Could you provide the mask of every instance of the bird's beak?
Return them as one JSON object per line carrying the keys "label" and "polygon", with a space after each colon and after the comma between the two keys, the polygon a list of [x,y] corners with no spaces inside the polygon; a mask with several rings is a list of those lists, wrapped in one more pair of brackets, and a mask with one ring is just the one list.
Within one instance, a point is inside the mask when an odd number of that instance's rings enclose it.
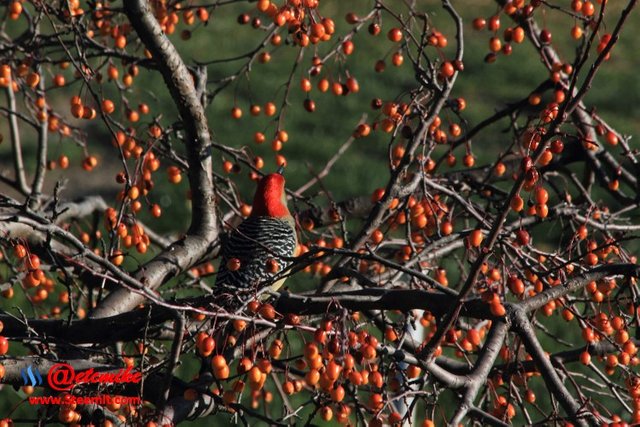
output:
{"label": "bird's beak", "polygon": [[284,164],[283,164],[281,165],[280,165],[276,172],[277,173],[281,175],[284,175]]}

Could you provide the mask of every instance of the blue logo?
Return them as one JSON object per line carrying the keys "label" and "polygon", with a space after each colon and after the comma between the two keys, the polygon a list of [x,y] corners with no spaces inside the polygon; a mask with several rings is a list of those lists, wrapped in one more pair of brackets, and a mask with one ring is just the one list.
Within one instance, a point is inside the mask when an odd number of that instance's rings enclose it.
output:
{"label": "blue logo", "polygon": [[23,379],[25,386],[29,385],[33,386],[40,385],[44,382],[38,370],[37,369],[33,369],[31,365],[26,368],[21,369],[21,375]]}

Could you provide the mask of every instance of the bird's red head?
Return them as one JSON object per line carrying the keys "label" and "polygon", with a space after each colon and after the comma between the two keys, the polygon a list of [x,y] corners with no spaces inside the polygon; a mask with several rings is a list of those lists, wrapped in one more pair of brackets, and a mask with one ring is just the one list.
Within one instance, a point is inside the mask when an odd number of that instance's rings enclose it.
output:
{"label": "bird's red head", "polygon": [[268,216],[280,218],[287,217],[291,215],[287,207],[286,202],[285,181],[284,176],[280,173],[273,173],[263,177],[259,182],[253,201],[252,216]]}

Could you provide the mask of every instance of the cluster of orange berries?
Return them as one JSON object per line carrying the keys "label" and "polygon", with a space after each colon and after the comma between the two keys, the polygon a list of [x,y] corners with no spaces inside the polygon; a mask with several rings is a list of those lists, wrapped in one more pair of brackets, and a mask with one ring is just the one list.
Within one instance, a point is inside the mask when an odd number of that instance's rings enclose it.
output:
{"label": "cluster of orange berries", "polygon": [[[536,151],[542,139],[542,137],[546,132],[545,128],[540,127],[536,129],[527,129],[521,136],[520,141],[522,148],[528,152]],[[555,155],[562,153],[564,149],[564,144],[561,139],[554,139],[550,144],[548,148],[545,148],[537,162],[538,166],[545,166],[551,163]],[[498,176],[501,176],[505,170],[503,163],[501,166],[497,165],[494,171]],[[557,113],[557,110],[551,109],[551,114]],[[524,184],[529,185],[535,185],[535,181],[533,184]]]}
{"label": "cluster of orange berries", "polygon": [[[637,354],[638,350],[636,345],[630,338],[627,324],[622,316],[616,316],[610,317],[605,312],[600,312],[592,318],[588,320],[587,325],[582,330],[582,337],[588,345],[604,339],[613,341],[621,349],[616,353],[611,353],[599,358],[605,363],[605,369],[608,375],[613,375],[617,366],[638,366],[640,363],[640,359]],[[591,361],[591,355],[586,349],[580,356],[580,361],[587,366]]]}
{"label": "cluster of orange berries", "polygon": [[[160,160],[152,150],[145,151],[144,147],[140,145],[136,139],[136,131],[132,128],[128,128],[126,132],[118,131],[115,138],[112,142],[113,146],[120,148],[125,158],[127,159],[132,157],[136,159],[142,158],[142,166],[140,176],[143,182],[139,185],[142,187],[142,194],[147,195],[149,190],[153,188],[152,174],[160,168]],[[162,135],[162,128],[156,124],[149,125],[148,135],[153,139],[147,143],[150,145],[155,140],[159,139]],[[125,174],[122,172],[116,176],[116,181],[121,184],[126,183]],[[148,113],[148,107],[144,104],[140,104],[139,110],[144,113]],[[133,200],[137,197],[129,197]]]}
{"label": "cluster of orange berries", "polygon": [[[290,0],[280,7],[268,0],[262,0],[257,3],[257,9],[271,17],[278,26],[288,25],[289,33],[293,34],[294,41],[305,46],[309,43],[318,43],[329,38],[334,31],[335,25],[331,19],[314,16],[318,1]],[[396,129],[408,112],[408,106],[403,103],[390,102],[385,104],[378,100],[381,104],[375,107],[376,101],[372,104],[375,109],[383,109],[384,118],[373,124],[373,129],[379,128],[388,133]],[[339,79],[333,82],[326,76],[318,81],[317,87],[320,92],[330,91],[337,96],[342,96],[360,91],[358,81],[347,73],[347,77],[344,83]],[[455,71],[463,69],[460,61],[445,61],[441,68],[440,77],[445,78],[451,77]],[[447,46],[447,38],[440,32],[434,29],[429,35],[429,44],[441,48]],[[319,56],[314,56],[309,77],[320,75],[324,64]],[[344,39],[339,48],[343,55],[348,56],[353,53],[355,46],[351,38]],[[392,28],[388,31],[387,38],[394,43],[399,43],[404,36],[401,28]],[[359,126],[354,133],[355,138],[369,135],[372,129],[372,125],[364,123]],[[440,122],[438,119],[431,129],[441,143],[446,142],[446,134],[439,129]],[[237,20],[242,24],[247,24],[251,21],[254,27],[260,27],[259,18],[251,19],[248,14],[242,14]],[[301,90],[308,94],[313,89],[311,78],[303,77],[300,82]],[[316,102],[308,97],[304,101],[304,108],[309,112],[315,112]],[[369,27],[369,33],[375,36],[382,32],[379,22],[373,22]],[[235,106],[231,109],[231,116],[236,119],[242,118],[243,113],[241,107]],[[353,13],[348,13],[345,20],[350,24],[356,24],[362,21]],[[274,138],[272,142],[272,149],[277,152],[282,149],[282,139]],[[393,64],[399,66],[404,60],[399,50],[393,56]],[[259,144],[267,140],[263,132],[255,132],[254,141]],[[238,166],[226,160],[224,169],[230,172],[237,172]],[[251,115],[259,115],[261,111],[260,105],[251,105]],[[465,157],[465,164],[473,166],[475,159],[470,154]],[[271,41],[275,46],[281,43],[281,37],[275,33]],[[267,62],[271,56],[265,52],[258,57],[261,62]],[[286,163],[286,158],[277,154],[276,163],[281,164]],[[380,60],[376,67],[377,71],[382,71],[385,62]],[[453,102],[462,110],[466,104],[461,98],[460,102]],[[396,153],[401,153],[404,147],[397,147]],[[397,155],[393,162],[400,162]],[[304,23],[308,16],[310,24]],[[265,114],[270,115],[265,107]],[[271,113],[275,115],[275,107]],[[457,136],[461,133],[453,131]],[[409,127],[408,134],[412,133]]]}
{"label": "cluster of orange berries", "polygon": [[[130,230],[124,222],[118,220],[118,213],[114,208],[110,207],[105,210],[105,226],[107,230],[116,232],[117,236],[122,239],[123,245],[127,248],[135,246],[138,253],[146,253],[150,241],[149,237],[145,232],[143,227],[138,222],[131,225]],[[123,260],[123,254],[117,250],[112,257],[112,262],[117,265],[121,264]]]}
{"label": "cluster of orange berries", "polygon": [[[261,391],[264,392],[263,396],[267,402],[272,399],[263,388],[268,375],[272,370],[271,362],[265,358],[254,360],[244,357],[239,362],[237,366],[237,374],[245,379],[236,379],[231,386],[230,390],[216,389],[212,391],[216,394],[222,394],[224,402],[228,405],[236,402],[244,389],[246,379],[252,392],[253,407],[257,407]],[[213,355],[216,345],[214,338],[205,332],[200,332],[196,337],[196,348],[199,355],[203,357],[211,357],[211,368],[215,378],[220,381],[229,379],[231,370],[225,357],[221,355]],[[278,359],[285,345],[279,340],[275,338],[269,347],[268,354],[273,359]],[[248,324],[243,320],[237,319],[233,322],[235,332],[241,332]],[[198,393],[191,389],[185,392],[185,397],[189,399],[194,398]],[[235,345],[235,337],[228,337],[227,340],[230,345]],[[269,316],[266,312],[270,307],[259,307],[259,311]]]}
{"label": "cluster of orange berries", "polygon": [[[55,281],[45,273],[41,266],[40,258],[35,254],[29,252],[25,245],[17,242],[13,247],[13,253],[20,264],[18,268],[24,275],[21,281],[22,286],[26,290],[33,290],[33,293],[28,295],[29,300],[35,304],[39,304],[48,299],[55,289]],[[0,295],[8,300],[14,298],[14,291],[13,287],[9,287],[1,292]],[[58,302],[62,304],[67,304],[69,295],[67,290],[59,293]],[[51,315],[58,316],[62,310],[58,305],[51,308]],[[78,308],[77,314],[81,318],[83,310]],[[47,318],[47,314],[42,314],[40,318]]]}
{"label": "cluster of orange berries", "polygon": [[95,30],[97,30],[98,35],[111,38],[115,47],[123,50],[127,44],[127,40],[126,36],[130,33],[130,25],[120,25],[112,23],[111,19],[113,15],[109,8],[105,8],[103,2],[97,1],[91,15],[91,23],[93,24],[87,32],[88,37],[93,38],[96,34]]}
{"label": "cluster of orange berries", "polygon": [[[123,75],[121,80],[123,85],[126,87],[131,87],[134,82],[134,78],[138,76],[139,72],[139,67],[135,64],[129,66],[126,71]],[[108,80],[112,81],[116,81],[119,79],[120,73],[119,69],[114,64],[110,64],[107,68],[107,74]],[[97,77],[98,80],[102,80],[102,74],[98,74]]]}
{"label": "cluster of orange berries", "polygon": [[[16,80],[12,78],[12,70],[10,65],[6,64],[2,64],[0,67],[0,87],[7,88],[11,86],[12,91],[17,92],[19,88]],[[20,65],[16,71],[16,76],[19,77],[25,77],[28,70],[28,66],[24,66]],[[19,73],[25,73],[21,76],[19,74]]]}
{"label": "cluster of orange berries", "polygon": [[[0,87],[8,88],[10,85],[14,92],[18,91],[21,84],[33,89],[37,87],[40,82],[41,77],[39,73],[30,69],[30,61],[23,61],[13,70],[9,64],[0,65]],[[61,118],[54,114],[48,106],[46,100],[43,96],[37,96],[33,104],[35,113],[35,118],[42,123],[47,122],[49,132],[58,132],[63,136],[67,136],[71,135],[71,128],[65,123],[61,122]],[[64,78],[60,75],[55,75],[53,81],[55,86],[60,86],[64,85]]]}
{"label": "cluster of orange berries", "polygon": [[612,130],[610,130],[606,128],[602,124],[598,124],[596,127],[596,131],[599,136],[605,136],[605,138],[606,142],[612,146],[614,146],[618,145],[620,139],[616,133]]}
{"label": "cluster of orange berries", "polygon": [[[470,328],[466,331],[459,329],[453,328],[447,331],[443,344],[454,349],[457,357],[461,358],[465,357],[464,352],[468,352],[477,351],[480,347],[490,326],[486,324],[475,328]],[[437,329],[436,317],[431,313],[426,310],[420,318],[420,323],[427,331],[426,339],[422,342],[427,343],[433,336]],[[435,353],[436,356],[442,354],[442,347],[438,347]],[[414,378],[409,371],[407,376]],[[417,367],[411,367],[408,369],[420,369]]]}
{"label": "cluster of orange berries", "polygon": [[[206,8],[202,7],[198,7],[197,10],[190,9],[183,11],[183,19],[186,25],[194,25],[196,21],[196,16],[201,23],[208,23],[209,19],[209,13]],[[191,38],[191,31],[186,29],[181,32],[181,37],[183,40],[187,40]],[[173,32],[175,28],[169,28],[169,30]],[[180,6],[177,3],[176,6]],[[174,19],[171,20],[174,21]]]}
{"label": "cluster of orange berries", "polygon": [[[183,11],[183,5],[179,2],[168,5],[165,0],[155,0],[153,4],[154,13],[164,33],[170,35],[174,33],[178,24],[180,23],[180,13],[182,10],[182,20],[187,25],[192,25],[196,23],[196,18],[201,22],[206,23],[209,19],[209,11],[204,7],[200,7],[196,8],[190,7]],[[127,45],[127,36],[131,30],[130,25],[120,25],[111,21],[113,14],[101,1],[96,3],[92,13],[92,23],[102,36],[109,36],[113,41],[115,47],[119,49],[125,49]],[[189,39],[191,35],[190,31],[185,30],[180,34],[183,39]],[[93,37],[93,29],[88,36]],[[150,57],[149,53],[145,51],[146,56]]]}
{"label": "cluster of orange berries", "polygon": [[495,62],[499,53],[506,55],[511,55],[513,48],[512,43],[519,44],[523,43],[526,36],[525,30],[521,26],[509,27],[504,30],[501,38],[497,34],[501,26],[500,15],[495,15],[487,19],[483,18],[475,18],[472,25],[475,30],[480,31],[486,29],[494,34],[489,40],[489,52],[485,58],[485,62],[490,63]]}
{"label": "cluster of orange berries", "polygon": [[[47,299],[49,295],[53,290],[55,282],[51,278],[47,277],[45,273],[41,268],[41,263],[40,259],[36,254],[30,253],[24,245],[19,243],[14,246],[13,251],[15,256],[22,264],[22,269],[26,273],[21,283],[25,289],[34,289],[35,293],[30,296],[31,301],[36,304],[41,303]],[[12,298],[14,289],[10,288],[2,292],[5,298]]]}
{"label": "cluster of orange berries", "polygon": [[[375,122],[370,126],[367,124],[362,124],[358,126],[354,135],[357,137],[364,137],[369,135],[370,131],[379,129],[386,133],[391,133],[402,123],[410,112],[409,104],[401,102],[397,103],[392,101],[384,102],[380,98],[376,98],[371,101],[371,107],[374,111],[378,109],[381,113],[381,118]],[[406,138],[410,136],[410,127],[401,135]],[[394,153],[394,159],[397,160],[403,153],[398,154]]]}
{"label": "cluster of orange berries", "polygon": [[[610,317],[603,313],[600,313],[588,322],[599,328],[607,331],[604,333],[596,332],[590,327],[583,328],[583,336],[588,343],[592,343],[606,336],[613,336],[613,340],[620,346],[621,351],[617,354],[609,354],[600,358],[605,364],[605,370],[608,375],[614,375],[615,367],[622,364],[636,366],[640,361],[637,355],[637,348],[625,330],[625,320],[620,316]],[[501,418],[512,419],[516,414],[516,410],[509,399],[502,395],[496,395],[493,401],[492,414]],[[532,405],[536,400],[535,392],[527,387],[527,378],[541,375],[536,372],[516,373],[511,384],[526,387],[523,394],[523,400]],[[634,408],[638,408],[634,413],[634,422],[640,420],[640,396],[639,382],[636,376],[628,376],[626,384],[630,394],[634,399]],[[494,390],[506,384],[502,374],[497,374],[489,380]],[[513,360],[514,352],[504,345],[500,350],[500,357],[507,362]],[[588,366],[591,362],[591,355],[587,349],[579,355],[580,362]],[[612,418],[620,422],[621,418],[617,415]],[[527,354],[524,360],[531,360],[531,356]]]}
{"label": "cluster of orange berries", "polygon": [[[271,141],[271,148],[275,153],[275,161],[277,165],[286,165],[286,159],[283,155],[279,153],[283,148],[285,143],[289,141],[289,133],[285,130],[280,128],[275,131],[274,137]],[[256,117],[263,113],[267,117],[271,117],[275,116],[277,112],[277,108],[274,102],[269,101],[262,106],[258,104],[254,104],[250,105],[249,110],[251,116]],[[240,165],[227,160],[223,160],[223,170],[227,173],[236,173],[240,171]],[[253,142],[259,145],[264,143],[267,139],[264,132],[256,131],[253,136]],[[230,111],[232,118],[238,120],[243,117],[243,109],[236,105]],[[253,160],[254,166],[258,169],[264,168],[264,158],[257,156]],[[251,179],[255,180],[259,179],[258,174],[252,173]]]}
{"label": "cluster of orange berries", "polygon": [[[611,40],[611,34],[604,34],[601,38],[597,47],[597,51],[598,53],[602,53],[606,47],[607,45]],[[604,58],[605,61],[609,60],[610,58],[611,53],[609,51]]]}
{"label": "cluster of orange berries", "polygon": [[80,413],[75,410],[75,403],[68,403],[70,404],[63,405],[60,409],[58,413],[58,418],[61,423],[68,424],[77,424],[81,421],[82,417]]}
{"label": "cluster of orange berries", "polygon": [[70,109],[72,116],[78,119],[83,119],[92,120],[96,118],[97,112],[95,108],[83,104],[81,98],[76,95],[71,98],[70,103],[71,104]]}
{"label": "cluster of orange berries", "polygon": [[210,262],[208,262],[195,267],[194,267],[189,270],[189,273],[195,277],[201,277],[210,275],[214,273],[215,272],[215,268],[213,264]]}
{"label": "cluster of orange berries", "polygon": [[[443,202],[438,194],[434,194],[430,198],[424,197],[419,199],[412,195],[408,197],[405,204],[406,210],[400,210],[390,218],[389,225],[394,229],[405,224],[409,221],[413,230],[411,238],[414,243],[424,243],[425,239],[423,235],[432,236],[440,230],[443,234],[447,235],[453,233],[453,227],[450,221],[444,219],[449,211],[449,207]],[[376,189],[372,196],[372,202],[376,202],[380,200],[384,194],[384,189]],[[399,201],[395,199],[391,201],[389,209],[396,209],[399,205]]]}
{"label": "cluster of orange berries", "polygon": [[[31,70],[29,61],[24,61],[18,65],[15,71],[15,76],[19,79],[21,79],[23,84],[32,89],[37,87],[40,82],[41,78],[40,74],[38,72]],[[10,82],[16,82],[11,77],[11,67],[5,63],[2,67],[2,83],[4,87],[8,87]],[[17,81],[12,88],[17,92],[18,85]]]}
{"label": "cluster of orange berries", "polygon": [[[138,199],[140,195],[146,196],[153,187],[154,183],[152,179],[152,173],[157,171],[160,167],[160,161],[153,151],[148,151],[143,158],[140,179],[139,183],[130,186],[126,192],[124,190],[119,193],[118,200],[123,200],[126,198],[132,202],[132,211],[137,212],[141,209],[141,204]],[[143,148],[135,143],[135,139],[131,137],[125,137],[119,132],[116,144],[120,145],[124,154],[125,158],[131,157],[132,155],[136,158],[140,158],[144,152]],[[123,184],[127,183],[125,172],[121,172],[116,175],[116,183]],[[159,210],[157,215],[153,216],[159,216]]]}
{"label": "cluster of orange berries", "polygon": [[63,8],[63,13],[65,17],[75,17],[80,16],[84,14],[84,10],[82,9],[80,0],[69,0],[67,3],[68,7],[68,11],[67,8]]}
{"label": "cluster of orange berries", "polygon": [[[297,252],[298,256],[301,256],[309,252],[309,246],[314,245],[319,248],[339,249],[344,247],[344,241],[340,236],[335,236],[329,239],[321,238],[317,239],[313,242],[310,241],[305,244],[300,243]],[[305,272],[323,277],[327,275],[331,272],[331,265],[320,260],[316,260],[310,265],[306,266],[303,271]],[[304,230],[310,231],[315,227],[313,221],[309,218],[305,218],[301,221]],[[318,259],[324,256],[324,252],[320,251],[315,255]]]}
{"label": "cluster of orange berries", "polygon": [[[287,0],[283,5],[279,7],[274,3],[269,0],[258,0],[257,5],[257,9],[271,18],[274,24],[279,27],[287,26],[293,40],[294,44],[303,47],[321,42],[330,40],[335,31],[335,22],[330,18],[318,16],[316,10],[319,4],[319,0]],[[241,15],[238,21],[241,23],[248,23],[249,18],[248,15]]]}
{"label": "cluster of orange berries", "polygon": [[[360,86],[356,78],[348,74],[344,83],[339,79],[332,82],[328,77],[324,77],[318,80],[316,87],[319,92],[325,93],[331,90],[331,93],[336,96],[346,96],[353,93],[358,93],[360,90]],[[311,80],[305,77],[300,80],[300,87],[303,92],[308,94],[313,90],[313,86]],[[311,71],[311,76],[319,74],[322,64],[322,63],[319,57],[315,56],[312,61],[313,67]],[[306,108],[308,112],[313,112],[315,109]]]}
{"label": "cluster of orange berries", "polygon": [[[41,76],[37,71],[31,70],[31,60],[24,60],[13,70],[9,64],[0,65],[0,87],[11,88],[13,92],[17,92],[22,84],[23,86],[34,89],[40,84]],[[65,124],[60,124],[60,119],[52,114],[49,109],[43,96],[38,96],[33,104],[35,112],[35,118],[41,123],[48,122],[48,130],[51,132],[59,132],[64,136],[68,136],[72,133],[69,126]],[[64,77],[56,75],[53,80],[55,86],[60,86],[64,85]]]}
{"label": "cluster of orange berries", "polygon": [[[120,131],[116,131],[116,136],[112,141],[112,145],[121,149],[125,159],[133,158],[138,159],[145,153],[144,147],[138,144],[136,140],[136,131],[132,128],[128,128],[126,132]],[[149,150],[144,156],[144,160],[142,166],[143,170],[142,174],[145,181],[151,181],[151,173],[157,171],[160,165],[160,160],[158,159],[153,151]],[[152,138],[156,139],[161,135],[162,131],[160,127],[154,124],[149,127],[149,133]]]}
{"label": "cluster of orange berries", "polygon": [[[632,423],[636,424],[640,422],[640,378],[635,375],[629,375],[625,382],[627,389],[629,393],[633,400],[633,416]],[[612,418],[619,422],[623,421],[617,415]]]}
{"label": "cluster of orange berries", "polygon": [[[525,156],[522,162],[522,169],[525,174],[525,178],[523,186],[524,190],[529,191],[533,191],[533,198],[526,211],[526,215],[537,216],[540,218],[547,218],[549,211],[548,203],[549,199],[548,191],[542,185],[538,185],[539,174],[534,166],[530,156]],[[510,208],[515,212],[520,212],[524,210],[525,206],[525,201],[518,193],[510,201]]]}
{"label": "cluster of orange berries", "polygon": [[[403,39],[404,34],[400,28],[393,27],[387,33],[387,39],[394,43],[400,43]],[[401,50],[397,50],[392,56],[391,61],[394,66],[399,67],[403,64],[404,60]],[[377,22],[374,22],[369,25],[368,29],[369,35],[376,36],[380,34],[382,29],[381,25]],[[378,59],[374,65],[374,71],[378,73],[384,72],[386,68],[386,63],[384,59]],[[436,31],[429,37],[428,44],[431,45],[437,46],[438,42],[437,40],[435,44],[432,43],[432,36],[436,33],[442,35]],[[354,21],[350,19],[350,14],[347,14],[347,23],[356,23],[357,20]],[[446,44],[446,38],[444,38]]]}
{"label": "cluster of orange berries", "polygon": [[[282,389],[286,395],[292,395],[301,391],[306,387],[319,390],[322,394],[320,416],[327,421],[335,419],[341,422],[348,420],[351,411],[343,403],[348,383],[358,387],[367,385],[371,387],[368,402],[371,411],[379,411],[383,407],[385,399],[382,391],[385,386],[385,376],[389,379],[389,385],[391,392],[398,392],[402,389],[401,376],[395,370],[383,373],[378,366],[378,339],[364,330],[349,332],[344,340],[339,337],[333,321],[325,318],[313,334],[313,339],[304,345],[302,357],[296,360],[295,368],[305,374],[295,379],[287,374],[282,384]],[[253,358],[244,357],[239,361],[236,368],[239,378],[235,379],[228,390],[217,389],[213,392],[221,396],[227,405],[238,402],[246,386],[251,390],[252,407],[257,407],[259,397],[263,397],[265,401],[269,401],[268,391],[264,389],[267,377],[273,370],[272,361],[280,358],[285,348],[285,342],[275,337],[265,349],[263,357]],[[201,331],[196,338],[196,350],[201,357],[211,357],[211,370],[217,380],[230,380],[231,372],[230,362],[223,356],[215,354],[216,344],[213,336]],[[274,319],[277,315],[271,305],[253,301],[248,305],[249,311],[270,320]],[[421,368],[411,364],[403,373],[409,380],[421,376]],[[390,326],[385,329],[384,338],[392,342],[399,340],[398,333]],[[233,330],[240,333],[246,328],[247,322],[241,319],[233,320]],[[291,313],[283,319],[287,324],[296,325],[301,321],[297,315]],[[184,396],[195,398],[198,393],[190,389]],[[227,345],[235,345],[235,337],[227,337]],[[392,421],[399,415],[393,412],[387,416]],[[346,342],[350,351],[345,352],[343,346]],[[357,312],[352,316],[357,320]]]}
{"label": "cluster of orange berries", "polygon": [[215,339],[211,336],[203,332],[199,332],[196,338],[196,348],[199,354],[204,357],[208,357],[212,354],[216,347]]}
{"label": "cluster of orange berries", "polygon": [[[266,117],[272,117],[276,114],[277,110],[276,104],[270,101],[261,107],[259,104],[252,104],[250,107],[250,114],[255,117],[260,115],[262,111]],[[243,115],[243,110],[239,107],[236,106],[231,109],[231,114],[232,118],[236,119],[240,119]],[[264,142],[264,138],[261,141],[257,133],[255,136],[255,142],[259,144],[260,143]]]}
{"label": "cluster of orange berries", "polygon": [[9,18],[12,20],[18,20],[21,15],[24,9],[22,3],[17,0],[13,0],[9,5],[8,10],[9,14]]}
{"label": "cluster of orange berries", "polygon": [[169,166],[167,169],[167,174],[169,182],[176,184],[180,183],[182,180],[182,175],[181,171],[178,167],[174,166]]}
{"label": "cluster of orange berries", "polygon": [[[616,146],[620,143],[620,138],[617,133],[612,130],[606,128],[601,124],[596,125],[596,133],[600,136],[604,136],[605,141],[612,146]],[[610,180],[608,184],[608,188],[613,191],[618,191],[620,183],[619,178],[619,170],[616,175]],[[583,144],[586,148],[593,150],[597,149],[598,145],[590,141],[584,141]]]}
{"label": "cluster of orange berries", "polygon": [[[494,34],[489,41],[489,52],[485,58],[486,63],[494,63],[499,53],[506,55],[511,55],[513,48],[512,43],[519,44],[523,42],[527,35],[525,30],[522,26],[509,27],[504,30],[501,38],[497,34],[501,26],[500,19],[500,15],[496,14],[487,19],[479,17],[473,20],[473,28],[479,31],[485,28]],[[517,15],[524,17],[530,17],[536,8],[542,4],[538,1],[533,1],[528,3],[523,0],[507,1],[502,11],[508,16]],[[595,6],[591,1],[573,0],[571,6],[574,12],[581,14],[585,17],[590,18],[595,14]],[[552,33],[547,29],[542,29],[537,36],[539,40],[542,44],[550,44],[552,40]],[[584,30],[580,25],[576,24],[571,29],[571,37],[576,40],[580,39],[583,35]],[[603,41],[599,47],[600,52],[608,41]]]}
{"label": "cluster of orange berries", "polygon": [[[446,131],[441,128],[443,124],[442,119],[438,116],[436,116],[433,121],[428,130],[429,136],[438,144],[446,144],[450,141]],[[462,130],[459,124],[455,123],[449,123],[448,132],[452,137],[458,137],[462,134]],[[466,107],[466,102],[463,98],[459,98],[454,101],[452,107],[457,111],[463,111]],[[454,166],[456,162],[454,156],[453,159],[447,159],[447,162],[450,167]],[[453,154],[449,155],[453,157]]]}
{"label": "cluster of orange berries", "polygon": [[491,314],[497,317],[502,317],[506,314],[506,310],[502,302],[498,293],[492,291],[482,292],[482,297],[483,301],[487,303],[489,306]]}
{"label": "cluster of orange berries", "polygon": [[[343,342],[334,332],[333,320],[325,319],[314,333],[313,340],[306,343],[303,350],[303,358],[296,360],[296,368],[305,371],[304,382],[308,387],[319,389],[324,395],[328,403],[321,408],[321,415],[324,420],[330,420],[335,416],[338,422],[345,422],[350,414],[342,408],[342,402],[345,397],[345,388],[349,383],[357,387],[368,385],[372,387],[368,400],[368,405],[372,411],[379,411],[384,406],[384,397],[381,391],[385,384],[385,374],[389,381],[389,386],[392,392],[398,392],[402,386],[395,371],[382,373],[377,363],[377,348],[379,344],[378,339],[364,330],[347,332],[346,342],[351,351],[343,352]],[[420,374],[420,368],[412,365],[405,371],[408,378],[417,378]],[[390,326],[385,332],[385,337],[393,341],[398,339],[397,332]],[[292,394],[296,392],[295,382],[288,379],[285,385],[285,392]],[[389,414],[390,420],[396,415]]]}
{"label": "cluster of orange berries", "polygon": [[[218,390],[213,391],[218,394],[222,393],[223,401],[228,405],[237,402],[247,383],[251,392],[252,404],[253,409],[259,407],[259,398],[262,397],[267,404],[272,401],[273,397],[272,393],[264,389],[265,384],[268,376],[272,371],[272,363],[267,359],[263,358],[255,360],[244,357],[239,362],[237,366],[237,374],[243,376],[246,380],[238,379],[232,384],[231,389],[226,391]],[[218,355],[212,358],[212,368],[217,379],[225,379],[226,371],[228,367],[227,363],[223,356]],[[272,342],[269,348],[269,352],[272,358],[277,359],[283,347],[283,343],[277,339]]]}
{"label": "cluster of orange berries", "polygon": [[[505,419],[510,420],[515,417],[516,413],[515,407],[510,403],[508,398],[500,394],[493,402],[493,407],[492,414],[499,419]],[[528,397],[528,401],[532,399],[535,401],[535,393],[532,398],[532,395]]]}
{"label": "cluster of orange berries", "polygon": [[[595,13],[595,7],[594,3],[589,0],[584,1],[582,0],[572,0],[571,7],[574,12],[579,13],[586,17],[592,17]],[[602,3],[602,1],[598,0],[597,3]]]}
{"label": "cluster of orange berries", "polygon": [[[599,247],[597,240],[591,239],[586,241],[586,249],[587,253],[584,256],[583,261],[586,266],[593,266],[601,262],[606,262],[606,261],[610,254],[619,255],[620,251],[619,247],[613,244],[613,239],[605,239],[602,245]],[[580,235],[582,230],[586,229],[581,226],[577,233],[579,240],[584,240],[586,237],[586,232],[584,239]]]}
{"label": "cluster of orange berries", "polygon": [[[154,2],[156,5],[155,11],[156,17],[164,32],[170,35],[174,33],[177,25],[180,21],[179,13],[182,9],[183,5],[179,3],[172,3],[170,9],[165,0],[161,0]],[[207,23],[210,17],[208,10],[204,7],[199,7],[195,9],[190,8],[182,12],[183,21],[188,25],[193,25],[196,21],[196,17],[201,23]]]}

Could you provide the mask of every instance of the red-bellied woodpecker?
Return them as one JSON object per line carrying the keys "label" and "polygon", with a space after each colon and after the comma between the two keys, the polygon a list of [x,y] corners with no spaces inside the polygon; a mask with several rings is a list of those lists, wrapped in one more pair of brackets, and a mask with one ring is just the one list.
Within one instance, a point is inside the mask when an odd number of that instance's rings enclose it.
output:
{"label": "red-bellied woodpecker", "polygon": [[284,283],[284,277],[278,278],[289,267],[297,245],[295,222],[286,205],[285,180],[282,174],[282,166],[277,172],[263,177],[259,182],[254,198],[250,216],[231,232],[223,242],[221,251],[222,257],[216,285],[223,288],[246,290],[259,290],[271,284],[271,289],[275,291]]}

